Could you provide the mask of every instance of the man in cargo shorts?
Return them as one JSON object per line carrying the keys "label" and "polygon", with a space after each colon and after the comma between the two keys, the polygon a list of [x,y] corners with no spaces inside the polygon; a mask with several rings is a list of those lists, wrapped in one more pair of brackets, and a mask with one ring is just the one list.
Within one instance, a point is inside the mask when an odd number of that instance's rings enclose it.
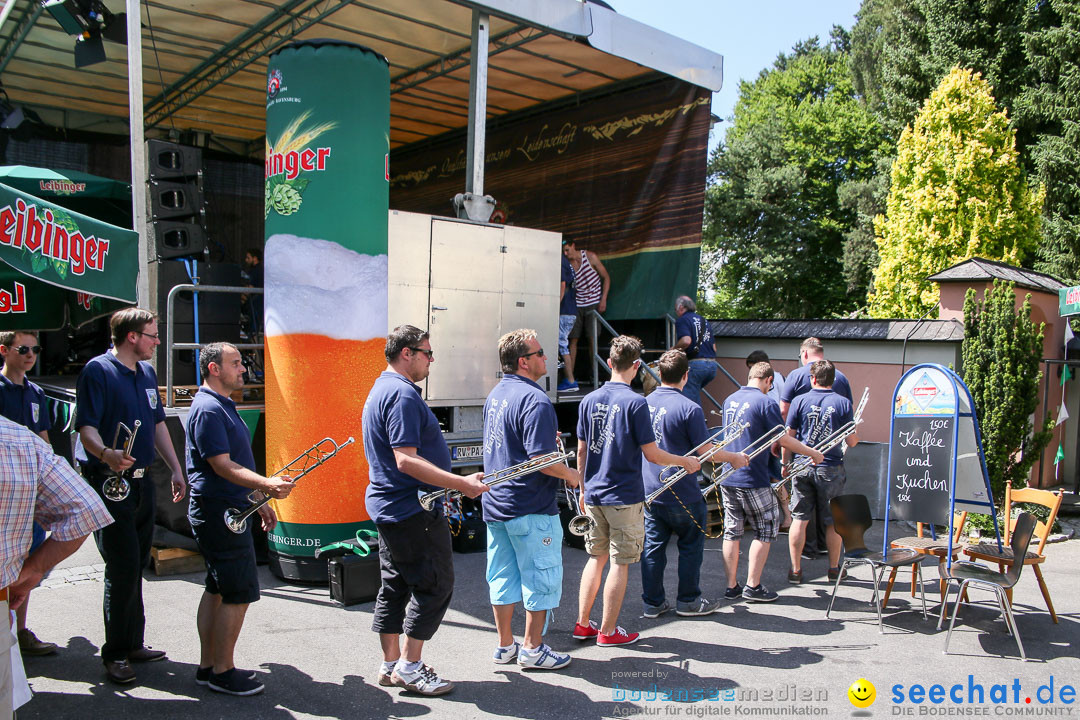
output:
{"label": "man in cargo shorts", "polygon": [[[265,686],[254,677],[254,671],[235,669],[233,653],[249,604],[258,600],[260,593],[251,523],[238,535],[227,528],[224,515],[228,509],[245,510],[249,505],[248,495],[255,489],[280,500],[288,496],[294,485],[287,476],[265,477],[257,473],[248,430],[229,395],[243,387],[245,369],[238,348],[226,343],[213,343],[202,349],[199,360],[203,382],[191,403],[185,452],[190,491],[188,518],[207,568],[204,591],[199,605],[197,619],[201,656],[195,682],[221,693],[242,696],[259,694]],[[271,531],[277,522],[275,511],[266,503],[258,511],[264,531]]]}
{"label": "man in cargo shorts", "polygon": [[[384,659],[377,675],[379,685],[400,687],[424,695],[443,695],[455,687],[420,660],[424,644],[435,634],[450,603],[454,584],[454,572],[449,528],[439,506],[428,512],[419,503],[418,492],[443,488],[458,490],[473,499],[488,489],[479,472],[465,477],[451,473],[451,457],[437,420],[424,402],[418,384],[428,376],[434,357],[428,333],[408,324],[396,327],[388,336],[384,353],[389,365],[377,379],[364,405],[362,420],[364,451],[370,469],[365,508],[378,529],[381,585],[376,601],[372,629],[379,634]],[[404,647],[399,638],[404,633]]]}
{"label": "man in cargo shorts", "polygon": [[[484,520],[487,524],[487,579],[499,644],[494,653],[494,663],[505,664],[515,660],[523,669],[556,670],[570,664],[571,656],[553,651],[542,639],[548,613],[560,605],[562,585],[562,530],[557,502],[560,479],[573,488],[579,484],[578,472],[561,463],[495,485],[482,499]],[[488,475],[557,451],[557,421],[554,407],[537,381],[547,374],[546,357],[534,330],[522,329],[504,335],[499,341],[499,354],[504,376],[487,398],[484,408],[484,469]],[[522,602],[526,612],[525,634],[522,643],[515,642],[511,624],[515,604]]]}
{"label": "man in cargo shorts", "polygon": [[[648,461],[662,466],[677,465],[692,473],[700,470],[700,462],[694,457],[677,456],[660,449],[656,444],[648,403],[629,386],[639,370],[642,345],[638,338],[624,335],[612,340],[608,362],[612,379],[583,399],[579,408],[577,430],[578,440],[577,457],[584,484],[586,512],[594,524],[586,537],[586,549],[590,556],[583,571],[579,593],[579,616],[573,634],[579,640],[596,639],[598,646],[620,646],[636,642],[640,633],[630,633],[616,624],[625,593],[630,565],[639,561],[644,543],[644,488],[642,476],[642,453]],[[603,578],[603,571],[609,557],[613,560],[604,588],[601,626],[597,627],[590,619],[591,610]]]}

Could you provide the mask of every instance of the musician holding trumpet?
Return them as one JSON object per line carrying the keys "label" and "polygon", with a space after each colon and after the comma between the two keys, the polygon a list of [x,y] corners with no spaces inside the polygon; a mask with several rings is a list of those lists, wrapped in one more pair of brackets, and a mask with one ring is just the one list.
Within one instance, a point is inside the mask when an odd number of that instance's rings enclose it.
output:
{"label": "musician holding trumpet", "polygon": [[[719,599],[710,600],[703,596],[700,587],[700,573],[705,542],[706,504],[701,492],[698,473],[683,473],[684,477],[646,504],[644,549],[641,564],[644,617],[655,618],[673,608],[666,600],[663,583],[667,547],[673,533],[678,539],[678,586],[675,609],[679,616],[697,616],[711,614],[720,607]],[[702,455],[713,448],[701,406],[681,393],[689,378],[689,362],[684,351],[674,349],[663,353],[658,364],[661,386],[647,396],[655,442],[660,449],[678,455]],[[661,488],[662,479],[673,474],[674,466],[663,467],[647,461],[643,463],[644,490],[650,497]],[[720,449],[713,451],[709,459],[714,463],[728,463],[737,468],[745,467],[749,461],[745,455]]]}
{"label": "musician holding trumpet", "polygon": [[[255,695],[265,688],[252,671],[235,669],[233,653],[249,604],[261,598],[251,528],[236,534],[225,525],[225,510],[245,508],[252,489],[281,500],[288,496],[295,485],[288,476],[265,477],[255,472],[256,465],[247,428],[229,394],[243,387],[245,370],[239,350],[229,343],[212,343],[201,349],[199,361],[203,383],[193,399],[189,416],[185,453],[190,492],[188,516],[196,542],[207,566],[205,589],[198,608],[197,621],[201,652],[195,682],[221,693],[242,696]],[[269,531],[276,525],[277,517],[268,504],[259,509],[263,529]]]}
{"label": "musician holding trumpet", "polygon": [[[562,531],[556,497],[561,482],[574,489],[579,483],[579,473],[563,463],[556,464],[500,482],[482,497],[483,515],[487,525],[487,579],[499,645],[492,656],[495,663],[504,664],[515,661],[524,669],[557,670],[571,663],[570,655],[553,651],[542,639],[547,614],[559,606],[562,588]],[[557,421],[554,407],[537,381],[547,374],[546,357],[534,330],[520,329],[500,337],[498,349],[504,376],[488,396],[484,408],[484,475],[491,480],[503,469],[519,467],[557,452]],[[526,612],[525,631],[522,643],[516,642],[511,625],[514,606],[521,601]]]}
{"label": "musician holding trumpet", "polygon": [[[846,478],[843,462],[843,448],[840,443],[825,452],[822,458],[792,479],[793,487],[791,497],[792,524],[789,533],[789,552],[792,564],[787,578],[792,585],[802,583],[801,555],[806,538],[807,525],[814,514],[826,527],[826,542],[829,560],[828,580],[835,581],[839,572],[838,565],[842,542],[834,528],[830,508],[830,500],[843,492]],[[809,364],[811,390],[794,398],[788,411],[787,426],[788,435],[816,448],[854,419],[852,401],[832,389],[837,371],[829,360],[817,360]],[[859,441],[852,424],[852,432],[842,440],[849,447],[854,447]],[[785,476],[789,471],[790,450],[784,450]]]}

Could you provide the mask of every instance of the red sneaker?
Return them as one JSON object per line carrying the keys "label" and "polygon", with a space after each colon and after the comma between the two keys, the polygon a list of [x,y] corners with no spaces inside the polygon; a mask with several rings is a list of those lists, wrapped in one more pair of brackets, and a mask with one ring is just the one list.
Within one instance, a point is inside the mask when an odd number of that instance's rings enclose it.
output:
{"label": "red sneaker", "polygon": [[617,626],[615,630],[612,634],[606,634],[600,633],[597,638],[597,645],[602,646],[617,646],[633,644],[639,639],[639,633],[632,633],[628,634],[622,626]]}
{"label": "red sneaker", "polygon": [[598,628],[595,622],[590,621],[588,626],[584,626],[576,622],[572,637],[578,640],[588,640],[597,638],[599,634]]}

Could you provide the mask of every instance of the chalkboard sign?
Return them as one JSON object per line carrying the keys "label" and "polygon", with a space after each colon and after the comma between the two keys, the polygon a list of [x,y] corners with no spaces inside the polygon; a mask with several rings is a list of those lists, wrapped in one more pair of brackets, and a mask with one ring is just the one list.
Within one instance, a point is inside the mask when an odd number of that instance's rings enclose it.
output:
{"label": "chalkboard sign", "polygon": [[889,471],[889,499],[893,517],[912,521],[948,525],[950,503],[949,499],[954,453],[954,418],[950,416],[904,416],[894,418],[892,432]]}

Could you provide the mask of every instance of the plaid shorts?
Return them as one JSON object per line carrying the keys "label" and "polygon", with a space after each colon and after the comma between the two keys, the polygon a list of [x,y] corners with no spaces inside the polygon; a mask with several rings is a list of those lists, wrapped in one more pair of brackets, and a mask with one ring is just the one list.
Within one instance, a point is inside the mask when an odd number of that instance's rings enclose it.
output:
{"label": "plaid shorts", "polygon": [[743,488],[721,486],[724,510],[724,540],[738,540],[743,534],[745,524],[748,519],[755,530],[755,539],[769,544],[777,538],[782,517],[776,497],[771,487]]}

